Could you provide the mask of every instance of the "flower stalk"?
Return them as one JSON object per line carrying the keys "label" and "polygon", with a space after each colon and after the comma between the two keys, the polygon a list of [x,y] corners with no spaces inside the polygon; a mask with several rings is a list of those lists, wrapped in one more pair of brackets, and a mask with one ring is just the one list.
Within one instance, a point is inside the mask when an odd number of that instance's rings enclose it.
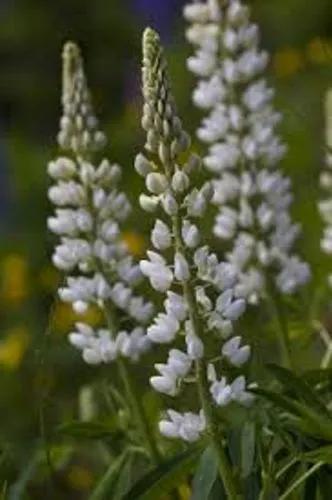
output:
{"label": "flower stalk", "polygon": [[72,41],[64,45],[63,58],[63,91],[62,100],[63,110],[58,137],[59,146],[65,154],[49,164],[49,173],[54,182],[49,191],[49,198],[56,207],[55,215],[48,220],[49,229],[60,237],[60,244],[54,249],[53,262],[65,275],[65,286],[59,290],[60,298],[65,302],[70,303],[77,314],[84,314],[89,307],[94,306],[102,312],[106,324],[96,330],[84,322],[76,323],[76,329],[69,336],[70,341],[82,354],[84,361],[92,366],[115,361],[142,439],[153,462],[159,463],[160,455],[141,402],[131,379],[130,369],[125,360],[138,361],[151,344],[146,334],[146,326],[153,312],[153,306],[136,293],[135,289],[142,277],[139,267],[133,260],[121,236],[121,224],[129,214],[131,208],[126,196],[118,190],[122,169],[116,164],[111,165],[105,158],[97,166],[93,163],[102,151],[106,143],[106,137],[99,127],[93,108],[79,48]]}
{"label": "flower stalk", "polygon": [[[148,28],[143,34],[143,79],[144,109],[142,125],[147,134],[145,153],[137,156],[135,166],[138,173],[144,178],[149,195],[141,194],[140,201],[142,208],[150,213],[159,213],[150,237],[155,251],[148,251],[148,259],[140,262],[142,272],[149,278],[152,288],[166,295],[164,312],[159,313],[147,331],[148,337],[154,342],[164,344],[171,343],[178,334],[186,344],[186,351],[170,349],[167,364],[156,364],[159,375],[151,378],[150,383],[157,391],[174,397],[182,390],[187,378],[195,378],[201,408],[199,413],[187,412],[183,414],[171,409],[167,411],[167,419],[161,420],[159,426],[161,433],[170,438],[194,442],[206,431],[218,455],[220,475],[229,498],[238,498],[237,486],[231,464],[225,452],[216,406],[223,407],[233,402],[249,406],[253,398],[247,390],[245,377],[241,374],[230,383],[227,382],[227,365],[234,366],[239,371],[251,356],[249,346],[241,346],[241,336],[233,336],[233,322],[244,312],[245,302],[234,295],[236,275],[231,265],[220,262],[202,240],[200,224],[209,205],[212,194],[211,183],[198,180],[201,174],[200,158],[190,152],[190,138],[183,128],[170,87],[167,65],[157,32]],[[217,353],[209,353],[209,336],[217,336],[222,347],[219,358],[223,359],[223,377],[218,381],[214,360]],[[193,181],[196,176],[198,181],[194,186]]]}
{"label": "flower stalk", "polygon": [[[223,483],[229,499],[240,499],[235,478],[230,461],[225,452],[223,443],[224,439],[219,427],[219,423],[213,403],[210,391],[208,378],[207,377],[208,367],[204,358],[195,360],[195,371],[198,389],[198,394],[207,422],[207,432],[218,457],[220,477]],[[183,293],[188,309],[188,315],[192,325],[194,333],[198,338],[203,340],[203,326],[200,321],[195,296],[193,283],[193,276],[189,280],[183,283]],[[184,252],[184,246],[181,238],[180,221],[178,216],[173,216],[173,232],[175,237],[176,247],[177,251]]]}
{"label": "flower stalk", "polygon": [[310,268],[293,252],[293,246],[300,233],[300,226],[292,221],[289,210],[293,198],[290,180],[276,167],[287,151],[276,132],[282,116],[273,109],[274,90],[268,86],[264,76],[268,61],[268,54],[259,48],[259,31],[257,25],[250,21],[250,10],[242,0],[204,0],[187,4],[184,9],[184,15],[189,24],[186,34],[188,41],[194,46],[194,54],[186,60],[188,68],[198,80],[193,93],[193,103],[205,113],[197,132],[197,137],[206,147],[203,162],[206,169],[213,174],[214,195],[212,201],[218,209],[214,227],[215,236],[224,242],[225,258],[236,266],[240,277],[237,293],[256,305],[268,291],[267,281],[270,274],[281,294],[293,294],[310,279]]}

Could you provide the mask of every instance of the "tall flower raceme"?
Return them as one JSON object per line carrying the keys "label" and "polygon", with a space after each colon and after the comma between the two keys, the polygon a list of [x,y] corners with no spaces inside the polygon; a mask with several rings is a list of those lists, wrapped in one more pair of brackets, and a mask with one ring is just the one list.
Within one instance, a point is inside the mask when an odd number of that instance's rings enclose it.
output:
{"label": "tall flower raceme", "polygon": [[274,277],[274,284],[282,293],[291,294],[310,279],[310,267],[293,253],[292,247],[300,232],[300,226],[292,222],[289,211],[292,201],[291,184],[289,179],[276,168],[286,150],[277,134],[277,126],[282,116],[274,111],[272,102],[274,93],[263,77],[268,61],[268,54],[259,49],[259,28],[249,20],[249,9],[239,0],[209,0],[191,3],[184,8],[184,16],[190,24],[186,34],[189,41],[195,48],[195,54],[188,59],[188,68],[199,79],[193,94],[194,104],[207,113],[197,131],[197,137],[208,147],[203,164],[215,176],[213,202],[218,208],[214,229],[214,234],[228,244],[227,260],[236,266],[240,274],[240,281],[235,293],[254,303],[258,302],[265,288],[267,274]]}
{"label": "tall flower raceme", "polygon": [[[185,384],[194,378],[197,384],[201,407],[183,414],[171,409],[159,424],[161,433],[170,438],[178,438],[190,442],[198,440],[204,431],[208,431],[218,452],[223,480],[226,488],[233,493],[236,488],[219,433],[218,408],[223,408],[233,402],[248,406],[253,400],[247,389],[244,367],[250,357],[250,348],[234,330],[233,324],[245,310],[245,300],[235,297],[236,273],[232,264],[219,262],[216,256],[202,240],[200,226],[211,200],[212,188],[209,182],[198,185],[193,179],[199,177],[200,159],[190,152],[190,139],[179,118],[170,88],[167,67],[158,34],[148,27],[143,36],[143,83],[144,105],[142,125],[147,134],[145,153],[137,156],[135,166],[138,173],[145,178],[147,193],[140,195],[140,205],[156,219],[151,235],[153,248],[147,252],[147,259],[140,262],[142,272],[149,278],[152,288],[164,295],[164,308],[155,318],[147,333],[152,342],[163,344],[173,344],[177,339],[177,346],[170,349],[167,362],[155,365],[157,373],[151,380],[151,385],[159,392],[175,398],[183,389]],[[217,343],[219,348],[211,347]]]}
{"label": "tall flower raceme", "polygon": [[[324,252],[329,255],[332,255],[332,90],[329,90],[326,97],[326,142],[327,146],[326,163],[326,169],[321,175],[320,182],[323,189],[327,196],[319,204],[319,210],[325,225],[323,236],[321,243],[321,247]],[[330,275],[328,279],[330,285],[332,286],[332,276]]]}
{"label": "tall flower raceme", "polygon": [[152,461],[160,462],[159,452],[145,415],[144,409],[134,386],[126,359],[136,361],[152,345],[145,331],[153,313],[153,305],[135,293],[135,287],[143,277],[138,265],[134,263],[121,237],[121,225],[130,212],[131,208],[126,196],[118,188],[122,169],[116,164],[111,164],[105,159],[97,161],[106,142],[105,136],[99,129],[87,84],[80,52],[76,45],[70,42],[65,45],[63,53],[63,111],[58,138],[59,147],[66,153],[49,164],[48,171],[54,182],[49,191],[49,198],[55,206],[55,214],[47,220],[49,229],[61,238],[52,258],[55,266],[65,274],[65,285],[59,289],[60,300],[71,304],[76,313],[84,313],[89,305],[97,305],[104,314],[105,324],[104,328],[94,329],[83,322],[77,323],[76,330],[69,335],[70,342],[82,352],[83,358],[87,363],[94,365],[116,361],[118,369],[135,422]]}
{"label": "tall flower raceme", "polygon": [[[152,304],[135,295],[134,288],[142,278],[139,268],[134,262],[121,238],[121,224],[129,214],[131,207],[124,193],[117,190],[122,169],[116,164],[110,164],[105,158],[95,166],[93,162],[106,144],[105,135],[100,131],[92,106],[79,49],[71,42],[65,45],[63,55],[63,111],[58,138],[59,147],[67,154],[49,163],[48,171],[54,183],[49,190],[49,199],[55,206],[55,214],[48,219],[48,228],[60,238],[60,243],[56,246],[53,256],[54,265],[65,274],[65,285],[59,289],[59,295],[63,302],[71,303],[76,313],[84,313],[89,305],[95,304],[105,312],[112,311],[112,319],[106,327],[95,330],[82,322],[76,324],[76,330],[69,335],[70,342],[82,352],[83,358],[89,364],[108,363],[121,356],[136,360],[149,348],[150,342],[146,334],[146,324],[150,320],[153,310]],[[115,318],[116,314],[121,316],[121,329]]]}

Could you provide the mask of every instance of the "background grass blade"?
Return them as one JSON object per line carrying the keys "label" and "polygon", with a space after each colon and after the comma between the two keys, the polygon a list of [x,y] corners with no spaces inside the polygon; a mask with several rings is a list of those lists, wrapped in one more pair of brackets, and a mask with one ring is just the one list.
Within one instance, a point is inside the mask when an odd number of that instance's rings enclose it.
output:
{"label": "background grass blade", "polygon": [[125,496],[123,500],[155,500],[163,497],[163,495],[169,492],[178,485],[185,476],[192,472],[197,462],[198,458],[201,453],[201,448],[193,448],[167,461],[146,475],[139,481],[134,486]]}

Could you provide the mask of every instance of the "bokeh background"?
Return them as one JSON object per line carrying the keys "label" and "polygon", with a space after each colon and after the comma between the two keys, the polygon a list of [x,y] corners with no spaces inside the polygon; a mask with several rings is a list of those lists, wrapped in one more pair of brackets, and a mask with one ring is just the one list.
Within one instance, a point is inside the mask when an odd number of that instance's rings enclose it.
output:
{"label": "bokeh background", "polygon": [[[0,303],[0,491],[7,483],[12,498],[25,498],[19,494],[25,481],[32,477],[31,498],[85,498],[96,477],[93,455],[84,444],[72,441],[59,448],[59,455],[64,464],[60,476],[61,494],[53,495],[52,486],[43,481],[43,469],[38,467],[40,444],[51,439],[55,429],[67,419],[76,418],[80,411],[80,401],[89,398],[88,384],[103,382],[112,372],[85,367],[76,352],[67,344],[66,336],[75,318],[68,308],[54,300],[59,276],[49,263],[53,239],[46,232],[46,216],[51,211],[47,199],[46,163],[57,154],[55,140],[60,109],[61,57],[62,43],[69,39],[77,40],[82,48],[98,114],[109,138],[108,152],[111,159],[124,166],[124,182],[134,203],[141,186],[133,170],[133,159],[143,141],[140,129],[140,36],[145,25],[150,24],[160,31],[168,51],[175,92],[187,128],[193,133],[199,117],[191,106],[190,93],[193,82],[184,65],[189,49],[184,40],[184,23],[181,16],[182,0],[0,0]],[[318,179],[324,156],[324,122],[323,107],[324,93],[332,82],[332,0],[252,0],[253,16],[261,24],[263,44],[271,53],[270,78],[276,88],[276,103],[285,116],[282,132],[290,150],[283,167],[292,178],[295,192],[294,216],[303,223],[303,236],[300,242],[302,252],[314,267],[316,282],[323,278],[332,264],[319,253],[320,223],[316,209]],[[145,248],[145,228],[141,216],[134,212],[132,221],[137,230],[124,233],[132,252],[139,256]],[[99,319],[92,309],[87,315],[92,324]]]}

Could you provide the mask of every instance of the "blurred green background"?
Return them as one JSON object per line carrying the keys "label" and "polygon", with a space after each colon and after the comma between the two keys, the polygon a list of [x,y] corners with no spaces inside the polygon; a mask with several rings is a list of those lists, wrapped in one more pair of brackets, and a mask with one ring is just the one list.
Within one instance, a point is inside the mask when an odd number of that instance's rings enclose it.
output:
{"label": "blurred green background", "polygon": [[[140,129],[140,38],[143,27],[148,23],[159,29],[167,46],[174,89],[187,128],[193,133],[200,117],[191,106],[190,93],[193,82],[185,67],[185,60],[190,50],[184,41],[184,23],[181,17],[182,1],[175,0],[0,0],[0,236],[0,451],[0,486],[6,481],[12,486],[38,460],[37,447],[48,440],[59,424],[79,414],[79,396],[84,397],[86,383],[105,380],[107,370],[85,367],[77,354],[67,343],[66,336],[75,318],[68,308],[54,300],[59,276],[49,263],[53,239],[46,232],[46,218],[48,213],[46,164],[57,154],[55,141],[60,110],[61,50],[64,40],[73,39],[80,43],[85,58],[88,76],[98,114],[109,138],[108,154],[111,160],[120,162],[124,168],[124,182],[133,203],[142,186],[133,171],[133,159],[143,141]],[[253,16],[261,25],[263,44],[271,53],[270,78],[277,90],[276,103],[285,116],[282,132],[290,150],[283,167],[292,176],[295,193],[294,216],[303,223],[303,236],[299,243],[300,250],[314,267],[315,284],[325,277],[332,264],[318,251],[321,225],[316,209],[318,179],[324,156],[324,127],[323,100],[325,91],[332,82],[332,0],[252,0]],[[64,452],[64,466],[60,479],[62,494],[53,498],[83,498],[95,480],[96,468],[93,455],[85,446],[74,443],[76,454],[67,459]],[[145,250],[145,223],[134,213],[131,221],[139,229],[124,234],[134,254],[139,255]],[[46,498],[42,478],[33,488],[32,498]],[[87,314],[92,323],[98,319],[94,310]]]}

